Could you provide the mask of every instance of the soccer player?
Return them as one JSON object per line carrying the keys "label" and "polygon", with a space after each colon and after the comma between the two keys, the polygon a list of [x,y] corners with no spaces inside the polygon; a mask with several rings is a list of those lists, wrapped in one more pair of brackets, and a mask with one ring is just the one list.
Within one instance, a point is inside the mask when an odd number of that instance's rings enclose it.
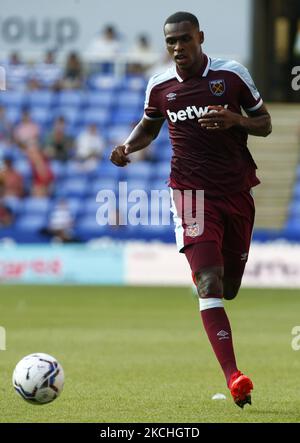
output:
{"label": "soccer player", "polygon": [[[123,144],[114,148],[111,154],[111,160],[115,165],[123,167],[130,163],[129,154],[147,147],[157,136],[165,120],[167,120],[173,152],[169,185],[174,196],[173,204],[176,238],[179,251],[185,253],[191,268],[193,280],[197,288],[202,321],[212,347],[223,371],[234,402],[242,408],[247,403],[251,404],[252,380],[237,369],[230,324],[221,299],[233,300],[239,291],[251,241],[255,210],[251,188],[261,183],[256,176],[256,165],[247,147],[248,134],[264,137],[271,133],[271,118],[247,69],[236,61],[210,58],[202,50],[204,35],[195,16],[186,12],[177,12],[169,17],[164,23],[164,33],[167,50],[175,63],[173,67],[161,74],[155,75],[149,81],[146,93],[144,116]],[[204,190],[204,232],[199,223],[187,224],[182,209],[185,190]]]}

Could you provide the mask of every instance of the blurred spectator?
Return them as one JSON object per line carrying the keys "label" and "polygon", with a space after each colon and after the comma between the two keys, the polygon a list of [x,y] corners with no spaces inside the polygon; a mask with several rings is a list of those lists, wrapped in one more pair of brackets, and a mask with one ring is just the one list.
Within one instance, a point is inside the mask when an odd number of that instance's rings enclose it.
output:
{"label": "blurred spectator", "polygon": [[7,85],[7,89],[14,90],[24,90],[26,85],[27,80],[29,76],[29,69],[27,65],[23,63],[18,53],[14,52],[10,54],[9,59],[7,63],[5,63],[6,75]]}
{"label": "blurred spectator", "polygon": [[12,211],[6,203],[3,197],[4,193],[4,184],[1,178],[0,179],[0,228],[8,227],[12,224],[14,220],[14,216]]}
{"label": "blurred spectator", "polygon": [[13,222],[14,220],[14,216],[12,211],[5,203],[1,198],[0,200],[0,228],[6,227],[10,226]]}
{"label": "blurred spectator", "polygon": [[67,243],[71,242],[76,241],[73,235],[72,229],[74,224],[74,220],[69,207],[67,200],[62,199],[57,202],[50,214],[49,218],[49,222],[47,228],[43,229],[41,232],[52,237],[53,241],[58,242]]}
{"label": "blurred spectator", "polygon": [[22,112],[21,120],[19,124],[17,124],[15,128],[13,133],[14,139],[18,145],[27,145],[33,141],[34,142],[38,140],[40,135],[40,128],[36,123],[32,121],[30,114],[28,110],[24,109]]}
{"label": "blurred spectator", "polygon": [[61,88],[62,72],[61,67],[57,64],[55,60],[55,56],[53,51],[47,51],[45,55],[44,62],[37,64],[33,72],[32,79],[39,83],[42,87],[49,88],[56,90],[58,90]]}
{"label": "blurred spectator", "polygon": [[149,40],[148,36],[144,34],[140,34],[137,38],[133,46],[129,51],[128,57],[129,61],[127,69],[128,72],[137,74],[144,73],[148,69],[155,63],[158,61],[158,57],[153,48]]}
{"label": "blurred spectator", "polygon": [[13,160],[10,156],[6,156],[3,160],[3,167],[0,172],[0,178],[3,188],[3,193],[5,197],[10,196],[14,196],[19,198],[23,197],[24,193],[24,188],[23,177],[19,172],[14,169],[13,164]]}
{"label": "blurred spectator", "polygon": [[80,163],[82,167],[86,170],[92,170],[97,166],[98,162],[102,157],[103,152],[105,144],[103,139],[98,129],[96,124],[90,124],[87,128],[80,133],[76,141],[76,150],[75,154],[76,158]]}
{"label": "blurred spectator", "polygon": [[70,53],[66,62],[65,70],[64,74],[63,83],[63,88],[66,89],[76,89],[81,87],[82,85],[83,71],[83,67],[80,59],[77,53],[75,52],[71,52],[73,53]]}
{"label": "blurred spectator", "polygon": [[10,143],[12,138],[12,127],[5,114],[5,110],[3,106],[0,106],[0,143]]}
{"label": "blurred spectator", "polygon": [[121,48],[121,45],[119,37],[114,26],[110,25],[107,25],[102,32],[101,32],[92,40],[85,53],[85,57],[87,61],[92,62],[101,62],[101,68],[102,72],[111,72],[112,70],[113,63]]}
{"label": "blurred spectator", "polygon": [[66,129],[66,125],[64,117],[58,117],[55,122],[52,130],[47,136],[45,140],[45,147],[44,151],[48,158],[54,159],[62,161],[67,161],[70,157],[70,151],[72,147],[73,139],[67,134]]}
{"label": "blurred spectator", "polygon": [[31,165],[32,171],[32,191],[31,189],[32,196],[39,197],[44,197],[50,194],[52,189],[51,186],[54,180],[54,176],[50,166],[50,164],[44,152],[41,151],[37,142],[33,142],[29,145],[25,146],[23,144],[23,149],[25,149],[25,153]]}

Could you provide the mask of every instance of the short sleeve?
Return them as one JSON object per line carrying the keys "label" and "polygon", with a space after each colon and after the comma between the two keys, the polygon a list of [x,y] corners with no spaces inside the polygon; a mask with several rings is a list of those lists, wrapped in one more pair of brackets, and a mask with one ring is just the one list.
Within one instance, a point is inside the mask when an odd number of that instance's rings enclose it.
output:
{"label": "short sleeve", "polygon": [[238,74],[241,80],[240,100],[240,104],[244,110],[252,112],[257,110],[263,105],[263,101],[258,90],[257,89],[251,76],[248,70],[244,66],[239,64],[238,68]]}
{"label": "short sleeve", "polygon": [[144,116],[146,119],[153,120],[160,120],[165,118],[161,111],[160,112],[159,98],[159,94],[156,89],[155,87],[156,83],[155,80],[156,76],[153,76],[155,77],[150,78],[146,91],[145,97],[144,112]]}

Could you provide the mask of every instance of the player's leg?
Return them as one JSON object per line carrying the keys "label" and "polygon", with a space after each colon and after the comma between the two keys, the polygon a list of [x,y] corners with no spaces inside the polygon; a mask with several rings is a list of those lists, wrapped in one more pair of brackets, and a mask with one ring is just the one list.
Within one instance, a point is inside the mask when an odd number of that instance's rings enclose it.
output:
{"label": "player's leg", "polygon": [[236,297],[240,288],[245,268],[248,258],[253,229],[255,214],[255,209],[252,195],[247,191],[233,197],[229,204],[230,215],[229,220],[224,231],[222,252],[224,261],[224,275],[223,279],[224,297],[227,300],[231,300]]}
{"label": "player's leg", "polygon": [[199,297],[199,302],[200,312],[203,324],[215,354],[221,366],[228,385],[232,375],[238,371],[235,358],[232,339],[231,327],[223,305],[223,273],[222,256],[220,248],[216,242],[200,242],[189,246],[184,251],[191,268],[194,282],[196,284]]}

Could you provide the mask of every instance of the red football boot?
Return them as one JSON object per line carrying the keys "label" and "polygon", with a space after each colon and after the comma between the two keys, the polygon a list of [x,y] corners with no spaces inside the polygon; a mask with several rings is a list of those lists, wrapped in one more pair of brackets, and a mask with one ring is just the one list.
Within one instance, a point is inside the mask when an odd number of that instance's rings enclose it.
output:
{"label": "red football boot", "polygon": [[253,388],[253,384],[249,377],[248,377],[241,372],[237,370],[231,377],[229,383],[229,388],[234,401],[236,405],[243,408],[246,403],[251,404],[251,391]]}

